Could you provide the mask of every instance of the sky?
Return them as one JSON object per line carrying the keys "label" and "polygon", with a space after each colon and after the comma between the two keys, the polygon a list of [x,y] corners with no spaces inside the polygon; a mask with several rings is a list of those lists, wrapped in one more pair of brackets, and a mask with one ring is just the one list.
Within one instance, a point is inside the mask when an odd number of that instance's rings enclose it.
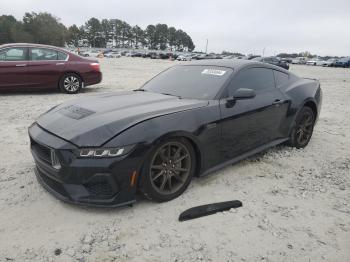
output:
{"label": "sky", "polygon": [[192,38],[197,51],[204,51],[208,38],[208,52],[220,52],[224,50],[247,54],[252,53],[262,55],[273,55],[283,52],[296,52],[309,51],[314,54],[345,56],[350,55],[350,0],[211,0],[108,0],[100,0],[96,1],[86,0],[0,0],[0,14],[12,15],[21,20],[25,12],[48,12],[60,18],[62,23],[68,26],[73,24],[82,25],[91,17],[101,18],[117,18],[125,21],[132,25],[140,25],[143,29],[149,24],[163,23],[185,30]]}

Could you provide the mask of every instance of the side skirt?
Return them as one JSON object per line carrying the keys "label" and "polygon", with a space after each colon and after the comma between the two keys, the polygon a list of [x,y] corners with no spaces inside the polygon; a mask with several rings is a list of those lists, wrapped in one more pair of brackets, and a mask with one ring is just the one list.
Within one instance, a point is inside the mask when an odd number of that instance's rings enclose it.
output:
{"label": "side skirt", "polygon": [[225,162],[215,166],[207,170],[200,174],[199,173],[199,177],[205,176],[210,174],[211,173],[221,169],[227,166],[240,161],[248,157],[256,154],[263,151],[289,140],[289,138],[284,138],[282,139],[278,139],[261,146],[258,147],[239,156],[229,160]]}

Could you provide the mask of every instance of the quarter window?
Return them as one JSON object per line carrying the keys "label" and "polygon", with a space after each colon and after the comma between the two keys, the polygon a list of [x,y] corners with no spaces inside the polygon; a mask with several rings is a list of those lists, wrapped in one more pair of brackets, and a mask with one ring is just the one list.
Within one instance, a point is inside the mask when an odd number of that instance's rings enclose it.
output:
{"label": "quarter window", "polygon": [[51,49],[41,48],[31,48],[30,54],[31,58],[31,60],[36,61],[44,61],[53,60],[57,60],[57,55],[58,57],[57,51]]}
{"label": "quarter window", "polygon": [[10,49],[1,50],[0,53],[0,60],[3,61],[25,61],[26,59],[26,48],[8,48]]}
{"label": "quarter window", "polygon": [[233,95],[234,91],[240,88],[252,89],[258,92],[262,90],[272,89],[275,88],[274,76],[272,70],[267,68],[251,68],[244,71],[238,73],[238,74],[230,85],[229,94],[231,96]]}
{"label": "quarter window", "polygon": [[276,87],[279,88],[284,86],[288,83],[289,79],[289,78],[288,74],[280,72],[280,71],[273,70],[274,75],[276,84]]}
{"label": "quarter window", "polygon": [[66,60],[68,56],[67,54],[62,52],[58,52],[58,60]]}

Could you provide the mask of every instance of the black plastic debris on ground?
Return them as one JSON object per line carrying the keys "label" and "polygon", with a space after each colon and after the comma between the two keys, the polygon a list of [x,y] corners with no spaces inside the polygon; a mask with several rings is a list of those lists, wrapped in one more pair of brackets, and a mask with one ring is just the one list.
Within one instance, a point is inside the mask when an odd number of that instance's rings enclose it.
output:
{"label": "black plastic debris on ground", "polygon": [[191,208],[181,213],[179,217],[179,221],[184,221],[214,214],[218,212],[221,212],[229,210],[232,208],[237,208],[242,206],[242,202],[238,200],[232,200],[234,201],[230,201],[215,203],[199,206]]}
{"label": "black plastic debris on ground", "polygon": [[55,250],[54,253],[57,257],[58,256],[62,253],[62,250],[58,248],[58,249]]}

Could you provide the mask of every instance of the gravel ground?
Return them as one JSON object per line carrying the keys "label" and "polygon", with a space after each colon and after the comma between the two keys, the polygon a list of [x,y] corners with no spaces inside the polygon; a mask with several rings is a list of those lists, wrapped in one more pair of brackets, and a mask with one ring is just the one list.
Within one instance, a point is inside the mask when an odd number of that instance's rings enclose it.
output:
{"label": "gravel ground", "polygon": [[[102,92],[134,89],[160,71],[174,64],[175,62],[133,58],[123,58],[100,61],[105,80],[100,84],[89,88],[75,96],[52,92],[0,94],[0,261],[296,261],[350,261],[350,117],[350,69],[341,69],[300,66],[292,66],[291,70],[300,76],[320,79],[324,95],[322,112],[311,141],[307,148],[300,150],[279,146],[219,171],[204,178],[194,179],[186,192],[171,202],[159,204],[141,200],[131,208],[106,209],[86,208],[63,203],[49,194],[37,183],[34,173],[34,164],[30,154],[27,128],[39,115],[55,105],[73,98],[91,95]],[[244,206],[238,209],[182,223],[177,221],[179,215],[184,209],[202,204],[233,199],[241,200]]]}

